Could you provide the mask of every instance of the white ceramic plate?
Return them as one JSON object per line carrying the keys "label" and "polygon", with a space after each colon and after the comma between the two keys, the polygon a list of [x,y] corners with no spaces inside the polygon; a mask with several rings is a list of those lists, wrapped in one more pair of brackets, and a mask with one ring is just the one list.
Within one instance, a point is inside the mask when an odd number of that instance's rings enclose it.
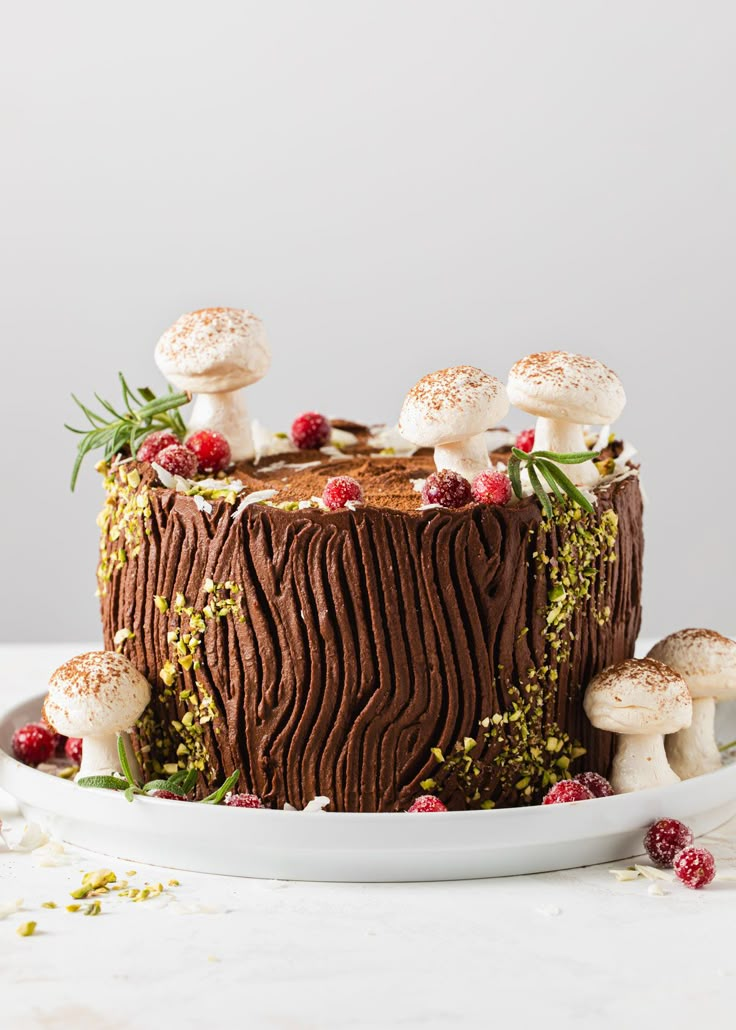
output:
{"label": "white ceramic plate", "polygon": [[[188,870],[252,877],[328,881],[405,881],[465,879],[547,871],[620,860],[641,853],[645,828],[659,816],[675,817],[689,824],[697,835],[712,831],[736,813],[736,762],[714,773],[665,788],[567,805],[433,815],[309,813],[229,808],[136,797],[131,804],[117,793],[79,788],[75,784],[18,763],[11,755],[11,737],[16,728],[39,717],[42,695],[11,708],[0,720],[0,786],[16,797],[24,815],[66,842],[121,859]],[[718,735],[723,742],[736,738],[736,705],[720,705]]]}

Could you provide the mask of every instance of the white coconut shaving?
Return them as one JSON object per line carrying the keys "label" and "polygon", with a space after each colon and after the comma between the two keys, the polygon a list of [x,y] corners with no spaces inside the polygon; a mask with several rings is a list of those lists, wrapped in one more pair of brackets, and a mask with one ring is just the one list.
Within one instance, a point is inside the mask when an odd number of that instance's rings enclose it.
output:
{"label": "white coconut shaving", "polygon": [[339,448],[343,448],[356,445],[359,441],[357,436],[351,432],[333,427],[331,431],[330,444],[335,447]]}
{"label": "white coconut shaving", "polygon": [[350,455],[347,455],[339,448],[331,444],[320,448],[320,452],[334,461],[344,461],[350,459]]}
{"label": "white coconut shaving", "polygon": [[278,491],[271,489],[263,489],[265,490],[255,491],[243,497],[231,517],[234,520],[249,506],[267,501],[271,499],[277,495]]}
{"label": "white coconut shaving", "polygon": [[285,434],[276,434],[265,426],[258,420],[254,420],[251,425],[252,436],[255,455],[253,463],[258,464],[262,458],[296,452],[297,448]]}
{"label": "white coconut shaving", "polygon": [[[302,812],[321,812],[331,803],[329,798],[325,796],[318,796],[307,803]],[[283,807],[283,811],[296,812],[301,811],[287,803],[286,802]]]}
{"label": "white coconut shaving", "polygon": [[421,494],[423,490],[424,486],[426,482],[426,478],[417,478],[413,479],[410,479],[414,491]]}
{"label": "white coconut shaving", "polygon": [[367,444],[378,451],[383,451],[387,453],[370,455],[372,457],[410,457],[419,449],[403,437],[397,426],[373,426]]}
{"label": "white coconut shaving", "polygon": [[0,920],[3,920],[9,916],[13,915],[22,910],[24,902],[24,899],[17,899],[7,902],[0,902]]}
{"label": "white coconut shaving", "polygon": [[194,494],[193,499],[196,507],[201,511],[210,515],[213,511],[213,504],[198,494]]}
{"label": "white coconut shaving", "polygon": [[50,839],[48,834],[36,823],[30,823],[25,826],[20,840],[13,850],[28,853],[44,846]]}
{"label": "white coconut shaving", "polygon": [[[188,494],[192,491],[207,490],[225,491],[238,494],[245,488],[245,484],[239,479],[215,479],[193,480],[170,473],[155,461],[151,463],[163,486],[176,492]],[[198,495],[195,491],[193,495],[196,503]]]}

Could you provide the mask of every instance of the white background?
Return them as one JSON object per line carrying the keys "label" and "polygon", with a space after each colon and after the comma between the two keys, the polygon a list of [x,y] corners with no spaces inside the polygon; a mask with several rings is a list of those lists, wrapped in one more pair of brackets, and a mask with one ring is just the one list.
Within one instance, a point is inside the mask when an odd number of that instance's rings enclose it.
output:
{"label": "white background", "polygon": [[515,359],[532,350],[561,347],[599,356],[619,372],[630,399],[619,429],[640,446],[648,495],[645,633],[654,636],[691,623],[734,632],[733,346],[736,215],[734,108],[736,7],[729,2],[566,2],[442,2],[406,0],[107,4],[71,1],[6,6],[0,43],[0,330],[3,395],[0,417],[3,639],[84,639],[97,635],[94,571],[100,486],[89,464],[73,497],[67,489],[75,442],[60,426],[75,415],[68,394],[115,396],[118,368],[139,384],[161,385],[151,355],[160,332],[184,310],[219,304],[250,307],[266,321],[275,355],[272,371],[252,392],[253,413],[277,429],[307,407],[370,420],[395,420],[405,391],[423,373],[449,364],[474,363],[503,378]]}

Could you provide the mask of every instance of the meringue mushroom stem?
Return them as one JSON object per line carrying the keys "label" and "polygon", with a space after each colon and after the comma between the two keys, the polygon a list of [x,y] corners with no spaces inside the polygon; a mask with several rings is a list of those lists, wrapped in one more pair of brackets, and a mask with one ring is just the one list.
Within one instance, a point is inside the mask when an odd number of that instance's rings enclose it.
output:
{"label": "meringue mushroom stem", "polygon": [[78,778],[99,775],[108,775],[112,773],[122,773],[118,752],[117,735],[113,733],[96,736],[87,736],[83,737],[82,758]]}
{"label": "meringue mushroom stem", "polygon": [[255,453],[250,420],[246,403],[245,389],[215,393],[197,393],[187,429],[190,434],[203,429],[213,430],[223,434],[230,444],[232,458],[235,462],[252,459]]}
{"label": "meringue mushroom stem", "polygon": [[693,698],[693,713],[691,725],[666,738],[666,752],[671,766],[681,779],[686,779],[719,769],[722,764],[721,754],[715,738],[715,723],[716,703],[715,698]]}
{"label": "meringue mushroom stem", "polygon": [[490,466],[490,459],[487,448],[484,434],[478,434],[459,441],[436,446],[434,450],[434,459],[437,470],[448,469],[459,474],[469,481]]}
{"label": "meringue mushroom stem", "polygon": [[[558,419],[538,417],[535,430],[534,451],[548,451],[562,454],[583,452],[588,449],[586,444],[582,425]],[[568,475],[573,484],[579,486],[593,486],[600,478],[597,468],[592,462],[578,464],[569,470]]]}
{"label": "meringue mushroom stem", "polygon": [[616,793],[626,793],[648,788],[674,784],[680,779],[668,763],[662,734],[653,734],[620,735],[612,765],[610,783]]}

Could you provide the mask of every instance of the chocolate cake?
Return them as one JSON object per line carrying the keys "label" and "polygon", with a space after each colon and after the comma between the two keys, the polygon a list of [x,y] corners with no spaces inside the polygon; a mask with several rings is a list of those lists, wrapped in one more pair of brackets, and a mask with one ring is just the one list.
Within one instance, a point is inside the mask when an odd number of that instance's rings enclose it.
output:
{"label": "chocolate cake", "polygon": [[[405,809],[420,793],[437,794],[452,810],[536,803],[551,783],[578,770],[609,771],[614,737],[591,727],[581,706],[585,686],[598,671],[633,655],[641,617],[642,503],[636,470],[620,459],[621,444],[612,444],[600,457],[589,511],[563,495],[550,514],[532,491],[510,504],[469,503],[456,509],[423,504],[417,488],[436,471],[431,449],[392,454],[391,437],[353,423],[333,421],[333,443],[322,448],[294,450],[237,463],[218,477],[191,482],[169,475],[155,463],[114,458],[103,466],[107,499],[101,518],[101,556],[98,574],[105,648],[123,652],[154,686],[152,702],[137,728],[136,745],[145,772],[152,775],[184,768],[198,769],[200,795],[235,769],[241,769],[241,787],[259,795],[266,805],[302,807],[317,795],[327,796],[334,811],[387,812]],[[328,478],[348,475],[362,486],[362,501],[331,512],[321,500]],[[492,466],[505,471],[511,454],[504,435],[489,440]]]}

